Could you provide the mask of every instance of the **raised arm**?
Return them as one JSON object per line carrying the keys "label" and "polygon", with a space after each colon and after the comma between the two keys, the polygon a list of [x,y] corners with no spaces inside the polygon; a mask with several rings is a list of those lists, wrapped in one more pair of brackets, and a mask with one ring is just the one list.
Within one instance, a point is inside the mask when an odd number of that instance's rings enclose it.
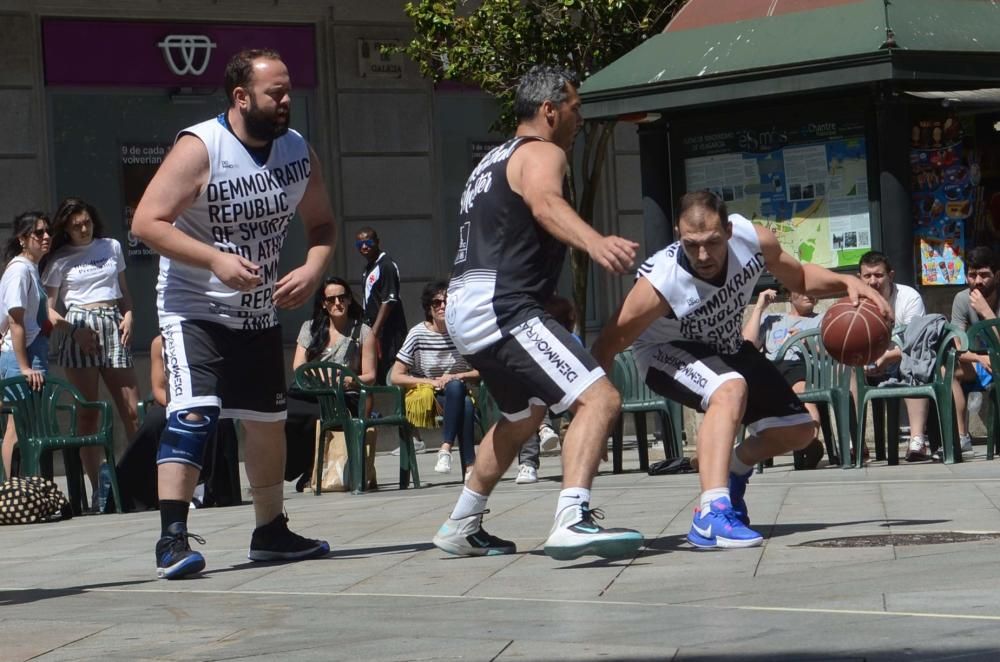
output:
{"label": "raised arm", "polygon": [[236,254],[223,252],[188,235],[173,226],[176,217],[194,202],[207,185],[210,171],[208,152],[201,140],[189,133],[179,138],[162,163],[144,193],[133,218],[132,233],[160,254],[175,260],[210,270],[227,286],[240,291],[250,291],[262,282],[258,265]]}
{"label": "raised arm", "polygon": [[761,321],[763,312],[769,305],[775,301],[777,293],[774,289],[767,289],[760,293],[756,303],[744,324],[742,332],[744,339],[750,342],[759,350],[763,344],[763,340],[760,331]]}
{"label": "raised arm", "polygon": [[610,374],[615,355],[631,345],[638,336],[657,319],[670,313],[669,305],[646,278],[640,277],[636,281],[632,289],[618,310],[604,326],[591,351],[606,373]]}
{"label": "raised arm", "polygon": [[634,264],[637,243],[617,236],[603,236],[581,218],[563,197],[563,184],[568,168],[565,152],[555,144],[542,141],[531,141],[518,148],[508,162],[507,173],[512,190],[523,198],[537,222],[558,240],[577,249],[585,251],[600,267],[612,273],[627,273]]}
{"label": "raised arm", "polygon": [[877,306],[884,317],[888,320],[893,319],[893,312],[888,303],[879,293],[855,276],[837,273],[817,265],[801,263],[782,249],[774,233],[767,229],[755,226],[767,269],[784,285],[791,291],[814,295],[819,297],[834,296],[845,293],[856,306],[861,299],[867,299]]}

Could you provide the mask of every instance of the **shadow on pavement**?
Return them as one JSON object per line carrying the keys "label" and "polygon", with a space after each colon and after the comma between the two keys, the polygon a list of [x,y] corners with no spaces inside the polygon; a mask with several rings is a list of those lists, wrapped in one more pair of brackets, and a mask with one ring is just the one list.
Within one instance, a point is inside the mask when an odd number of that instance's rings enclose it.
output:
{"label": "shadow on pavement", "polygon": [[142,585],[159,582],[158,578],[148,580],[112,582],[56,588],[32,588],[32,589],[0,591],[0,607],[24,605],[49,599],[65,597],[83,594],[96,589],[118,588]]}

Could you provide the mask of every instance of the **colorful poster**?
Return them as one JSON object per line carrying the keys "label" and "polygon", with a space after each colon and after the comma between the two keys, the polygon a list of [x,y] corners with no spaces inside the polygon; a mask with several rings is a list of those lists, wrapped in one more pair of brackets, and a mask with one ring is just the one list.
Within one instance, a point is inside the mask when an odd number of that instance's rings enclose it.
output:
{"label": "colorful poster", "polygon": [[145,143],[121,143],[120,148],[120,159],[122,174],[123,216],[128,244],[124,247],[127,260],[158,257],[156,253],[132,234],[131,227],[134,211],[146,188],[171,146],[167,144]]}
{"label": "colorful poster", "polygon": [[829,267],[856,265],[861,255],[871,248],[866,147],[863,124],[855,122],[817,122],[786,129],[773,128],[766,130],[749,129],[692,135],[683,140],[686,191],[710,189],[722,197],[731,213],[738,213],[774,231],[784,249],[802,261]]}
{"label": "colorful poster", "polygon": [[912,126],[910,159],[911,167],[912,211],[915,228],[914,234],[919,258],[920,281],[921,285],[960,285],[965,283],[964,261],[966,220],[973,215],[978,183],[978,168],[971,167],[963,153],[961,124],[956,118],[950,117],[945,119],[921,120]]}

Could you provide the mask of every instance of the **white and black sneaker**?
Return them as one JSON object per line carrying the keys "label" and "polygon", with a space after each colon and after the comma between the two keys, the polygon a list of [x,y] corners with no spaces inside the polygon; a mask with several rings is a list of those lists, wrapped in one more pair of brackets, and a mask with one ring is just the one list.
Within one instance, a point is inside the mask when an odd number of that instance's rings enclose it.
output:
{"label": "white and black sneaker", "polygon": [[309,539],[294,533],[289,530],[287,525],[288,519],[286,515],[280,514],[268,524],[255,528],[253,532],[248,557],[251,561],[294,561],[321,557],[327,555],[330,551],[330,546],[326,541]]}
{"label": "white and black sneaker", "polygon": [[438,548],[448,553],[460,556],[487,556],[512,554],[516,552],[516,547],[515,543],[498,538],[486,532],[482,526],[482,518],[489,510],[457,520],[449,518],[439,529],[433,539],[433,544]]}
{"label": "white and black sneaker", "polygon": [[631,557],[642,546],[644,539],[640,532],[623,528],[604,529],[593,521],[603,519],[604,513],[598,509],[590,509],[588,503],[584,503],[564,508],[558,515],[550,535],[545,543],[544,550],[547,555],[558,560],[572,560],[585,555],[594,555],[610,559]]}

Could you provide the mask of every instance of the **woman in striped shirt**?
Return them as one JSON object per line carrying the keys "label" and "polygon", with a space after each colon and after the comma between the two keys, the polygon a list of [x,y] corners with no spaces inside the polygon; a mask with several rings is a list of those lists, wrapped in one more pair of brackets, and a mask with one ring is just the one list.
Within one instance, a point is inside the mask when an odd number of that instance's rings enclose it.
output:
{"label": "woman in striped shirt", "polygon": [[392,383],[411,391],[425,384],[433,389],[438,406],[443,409],[443,440],[435,467],[436,472],[448,474],[451,470],[451,451],[457,436],[463,466],[467,474],[475,459],[474,436],[474,409],[468,386],[479,382],[479,373],[470,366],[457,350],[446,329],[445,316],[447,301],[447,281],[438,281],[427,284],[420,296],[426,319],[410,329],[397,355],[390,377]]}

